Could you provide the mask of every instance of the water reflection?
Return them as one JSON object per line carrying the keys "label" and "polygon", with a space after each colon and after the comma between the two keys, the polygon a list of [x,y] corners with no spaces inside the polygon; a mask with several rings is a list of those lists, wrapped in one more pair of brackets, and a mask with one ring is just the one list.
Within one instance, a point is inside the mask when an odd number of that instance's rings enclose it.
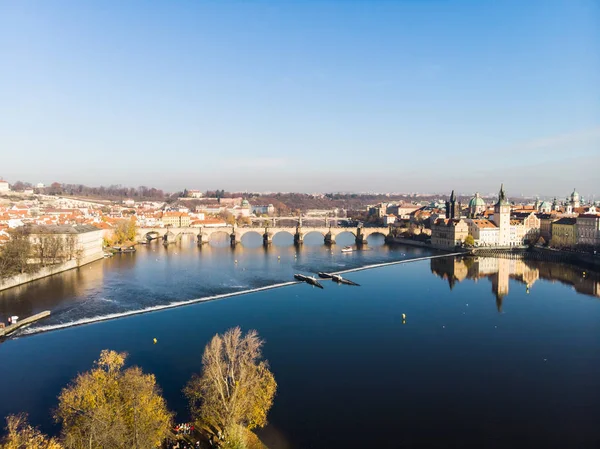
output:
{"label": "water reflection", "polygon": [[571,285],[577,292],[591,296],[600,297],[600,276],[596,273],[590,272],[575,266],[551,262],[544,262],[520,259],[479,257],[473,258],[465,258],[457,257],[453,258],[431,259],[431,272],[448,281],[450,289],[466,279],[477,280],[481,278],[489,278],[492,285],[492,291],[495,295],[498,311],[502,312],[502,299],[509,294],[509,280],[513,279],[525,285],[528,293],[531,287],[540,279]]}
{"label": "water reflection", "polygon": [[272,244],[267,247],[263,246],[262,235],[255,233],[245,234],[242,243],[231,248],[228,234],[216,235],[209,244],[198,246],[194,238],[183,237],[178,243],[165,246],[158,241],[138,246],[136,253],[119,254],[81,268],[0,292],[0,320],[5,321],[9,315],[28,316],[43,310],[52,310],[52,316],[43,321],[46,326],[154,307],[160,305],[227,293],[244,291],[292,280],[295,272],[316,274],[319,270],[337,271],[355,267],[430,254],[428,250],[384,246],[382,236],[371,236],[367,245],[350,254],[341,253],[341,247],[354,243],[352,233],[341,235],[337,245],[328,246],[323,244],[323,236],[317,233],[307,234],[303,245],[295,245],[292,234],[282,232],[275,235]]}

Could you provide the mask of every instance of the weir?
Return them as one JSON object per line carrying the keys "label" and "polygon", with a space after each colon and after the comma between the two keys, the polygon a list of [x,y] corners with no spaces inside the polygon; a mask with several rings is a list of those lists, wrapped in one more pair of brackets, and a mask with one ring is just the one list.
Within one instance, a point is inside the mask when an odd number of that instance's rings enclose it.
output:
{"label": "weir", "polygon": [[[28,328],[21,331],[20,335],[27,335],[45,332],[88,324],[158,311],[199,303],[213,301],[253,293],[294,285],[300,283],[296,281],[289,281],[257,288],[225,293],[164,304],[148,307],[143,309],[126,311],[93,317],[83,318],[72,322],[62,323],[54,325],[41,326],[36,328]],[[331,274],[341,274],[366,270],[382,267],[445,257],[452,257],[465,254],[460,252],[448,254],[441,254],[375,264],[334,272]]]}

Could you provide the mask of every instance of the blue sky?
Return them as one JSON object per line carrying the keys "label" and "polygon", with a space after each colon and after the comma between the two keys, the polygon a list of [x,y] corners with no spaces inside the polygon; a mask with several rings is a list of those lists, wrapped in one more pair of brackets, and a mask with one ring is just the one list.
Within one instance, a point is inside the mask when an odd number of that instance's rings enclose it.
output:
{"label": "blue sky", "polygon": [[23,1],[0,1],[0,176],[11,180],[157,186],[168,190],[185,188],[274,191],[344,191],[495,192],[503,181],[509,194],[567,195],[575,186],[583,195],[600,194],[600,3],[592,0],[466,1],[455,0],[357,1],[151,1]]}

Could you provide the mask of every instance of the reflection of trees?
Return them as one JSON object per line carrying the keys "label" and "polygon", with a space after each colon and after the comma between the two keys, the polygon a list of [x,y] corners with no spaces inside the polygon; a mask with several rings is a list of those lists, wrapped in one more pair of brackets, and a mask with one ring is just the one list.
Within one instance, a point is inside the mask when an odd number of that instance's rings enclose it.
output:
{"label": "reflection of trees", "polygon": [[600,297],[600,275],[588,273],[584,276],[583,270],[575,266],[553,262],[546,262],[522,259],[471,257],[463,258],[455,257],[431,259],[431,272],[448,281],[451,290],[456,283],[468,279],[476,280],[485,277],[489,278],[492,283],[492,290],[496,297],[497,308],[501,311],[503,297],[509,294],[509,280],[513,279],[524,284],[529,288],[540,278],[551,281],[556,281],[573,286],[577,292],[588,295]]}
{"label": "reflection of trees", "polygon": [[5,321],[9,315],[15,315],[23,317],[45,310],[53,310],[62,305],[73,301],[74,297],[84,297],[84,292],[100,288],[103,282],[104,270],[103,261],[98,261],[79,268],[61,273],[0,292],[0,321]]}

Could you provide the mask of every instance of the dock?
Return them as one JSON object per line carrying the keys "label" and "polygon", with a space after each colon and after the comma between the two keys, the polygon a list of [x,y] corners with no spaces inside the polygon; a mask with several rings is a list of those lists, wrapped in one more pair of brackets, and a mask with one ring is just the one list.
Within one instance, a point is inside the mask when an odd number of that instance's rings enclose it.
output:
{"label": "dock", "polygon": [[29,317],[23,319],[14,324],[8,326],[4,328],[0,328],[0,338],[7,337],[18,329],[22,327],[40,320],[49,316],[50,316],[51,312],[49,311],[44,311]]}

